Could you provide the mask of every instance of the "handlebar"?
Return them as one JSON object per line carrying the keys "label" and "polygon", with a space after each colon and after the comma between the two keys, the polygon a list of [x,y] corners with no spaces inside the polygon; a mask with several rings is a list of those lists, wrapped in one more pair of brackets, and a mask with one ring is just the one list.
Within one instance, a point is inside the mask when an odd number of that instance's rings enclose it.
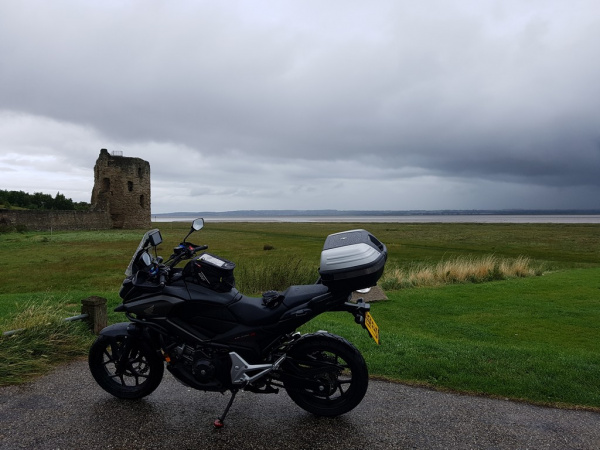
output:
{"label": "handlebar", "polygon": [[166,282],[166,274],[164,270],[161,270],[159,276],[159,284],[162,289],[165,286]]}
{"label": "handlebar", "polygon": [[[171,278],[171,272],[174,267],[182,261],[192,259],[197,253],[208,249],[208,245],[202,245],[198,246],[192,243],[186,241],[192,232],[200,230],[203,225],[202,219],[197,219],[193,224],[190,232],[179,245],[175,247],[172,254],[167,261],[163,261],[163,258],[156,255],[157,246],[162,242],[162,238],[158,229],[151,230],[144,235],[125,273],[128,279],[132,280],[135,286],[146,288],[164,288]],[[154,247],[154,259],[150,253],[150,247]]]}
{"label": "handlebar", "polygon": [[191,259],[197,252],[202,251],[208,249],[208,245],[203,245],[197,246],[193,244],[184,242],[177,247],[175,247],[174,252],[169,259],[165,264],[165,267],[169,270],[175,266],[180,262],[186,259]]}

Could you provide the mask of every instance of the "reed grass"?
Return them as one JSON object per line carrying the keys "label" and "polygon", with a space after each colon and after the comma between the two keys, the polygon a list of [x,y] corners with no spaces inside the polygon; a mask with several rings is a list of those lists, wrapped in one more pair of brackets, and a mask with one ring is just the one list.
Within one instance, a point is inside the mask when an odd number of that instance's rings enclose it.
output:
{"label": "reed grass", "polygon": [[38,375],[45,374],[60,363],[85,355],[94,337],[89,331],[86,324],[74,322],[65,322],[63,319],[73,314],[73,306],[66,298],[56,299],[49,295],[47,299],[40,302],[28,301],[20,304],[16,313],[2,320],[0,324],[3,330],[19,330],[10,336],[0,336],[0,386],[23,383]]}
{"label": "reed grass", "polygon": [[265,254],[265,258],[259,261],[253,260],[242,261],[236,269],[236,288],[242,292],[251,295],[256,295],[269,290],[274,290],[283,291],[292,285],[313,284],[318,278],[318,272],[315,266],[299,258],[292,257],[287,259],[271,258]]}
{"label": "reed grass", "polygon": [[423,263],[410,265],[406,268],[398,267],[387,268],[380,284],[386,290],[404,289],[418,287],[437,286],[460,283],[478,283],[530,276],[538,276],[543,274],[543,266],[539,264],[534,264],[532,260],[524,255],[516,258],[501,258],[495,255],[475,256],[464,255],[442,260],[433,264],[427,264]]}

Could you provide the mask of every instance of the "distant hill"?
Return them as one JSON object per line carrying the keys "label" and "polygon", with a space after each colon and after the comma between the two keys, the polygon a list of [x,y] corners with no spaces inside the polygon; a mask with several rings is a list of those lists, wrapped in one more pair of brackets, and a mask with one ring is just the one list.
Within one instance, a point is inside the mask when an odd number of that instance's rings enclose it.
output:
{"label": "distant hill", "polygon": [[600,215],[600,209],[578,209],[566,210],[562,209],[550,210],[503,209],[501,210],[404,210],[400,211],[388,210],[241,210],[216,212],[212,211],[194,212],[179,212],[152,214],[153,217],[245,217],[327,217],[350,216],[403,216],[426,215]]}

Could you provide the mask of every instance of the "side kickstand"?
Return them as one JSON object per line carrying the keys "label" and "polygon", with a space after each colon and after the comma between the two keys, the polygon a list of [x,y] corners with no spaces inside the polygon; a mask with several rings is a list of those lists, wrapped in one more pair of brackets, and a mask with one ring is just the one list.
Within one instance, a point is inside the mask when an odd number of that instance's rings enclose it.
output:
{"label": "side kickstand", "polygon": [[228,413],[239,390],[240,389],[233,389],[231,390],[232,394],[231,397],[222,415],[214,421],[214,427],[217,428],[221,428],[224,426],[224,422],[225,418]]}

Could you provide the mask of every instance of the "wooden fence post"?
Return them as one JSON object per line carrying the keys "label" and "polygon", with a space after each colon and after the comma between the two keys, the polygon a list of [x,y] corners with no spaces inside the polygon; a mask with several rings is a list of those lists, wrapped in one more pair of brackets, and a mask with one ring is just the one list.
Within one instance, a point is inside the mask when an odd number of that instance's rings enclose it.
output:
{"label": "wooden fence post", "polygon": [[99,334],[100,331],[107,326],[107,309],[106,305],[107,301],[104,297],[92,296],[81,301],[82,305],[80,313],[88,315],[87,321],[94,334]]}

